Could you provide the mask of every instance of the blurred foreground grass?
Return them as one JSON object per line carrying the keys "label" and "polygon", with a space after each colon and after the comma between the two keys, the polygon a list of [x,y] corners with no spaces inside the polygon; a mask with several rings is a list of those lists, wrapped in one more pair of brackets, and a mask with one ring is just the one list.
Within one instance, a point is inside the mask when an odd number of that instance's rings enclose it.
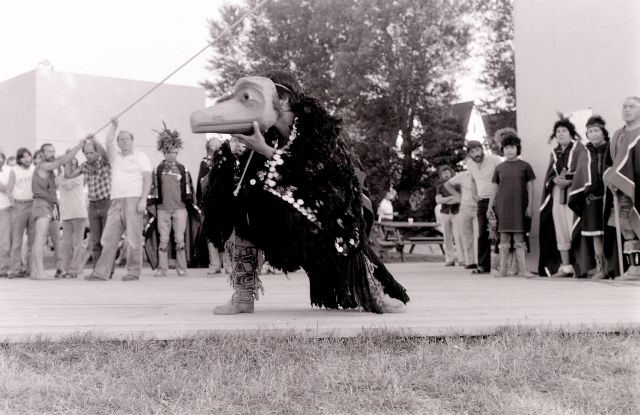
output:
{"label": "blurred foreground grass", "polygon": [[194,337],[170,341],[108,341],[90,336],[78,336],[55,342],[36,340],[29,343],[3,344],[0,349],[0,413],[179,414],[466,414],[640,414],[640,331],[631,331],[614,334],[566,334],[544,330],[506,328],[498,334],[485,337],[420,338],[393,331],[368,331],[352,338],[312,338],[296,333],[241,333]]}

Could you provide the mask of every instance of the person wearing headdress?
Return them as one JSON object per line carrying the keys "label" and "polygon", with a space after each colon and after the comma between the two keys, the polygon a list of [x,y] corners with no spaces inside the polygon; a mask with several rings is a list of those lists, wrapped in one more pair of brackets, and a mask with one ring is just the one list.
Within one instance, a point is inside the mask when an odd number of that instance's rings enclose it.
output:
{"label": "person wearing headdress", "polygon": [[550,141],[555,139],[556,145],[551,152],[550,161],[544,181],[540,216],[539,242],[540,244],[538,272],[540,276],[563,277],[582,276],[590,268],[588,256],[583,250],[584,245],[580,246],[581,238],[581,223],[579,215],[581,211],[577,212],[571,209],[570,198],[579,197],[584,194],[586,178],[588,174],[587,151],[585,147],[579,140],[579,136],[573,123],[568,118],[563,117],[554,123]]}
{"label": "person wearing headdress", "polygon": [[[311,304],[318,307],[350,309],[358,308],[377,313],[402,311],[409,299],[404,288],[393,277],[374,253],[366,236],[361,189],[346,143],[342,137],[341,122],[325,110],[317,99],[305,95],[298,81],[288,72],[274,71],[265,75],[242,78],[236,84],[232,95],[222,98],[213,106],[192,114],[191,120],[193,132],[218,132],[230,125],[228,130],[249,149],[236,157],[228,145],[224,145],[215,153],[208,195],[215,201],[211,206],[226,206],[227,217],[206,227],[211,241],[226,241],[232,264],[231,282],[234,289],[231,300],[213,310],[214,314],[251,313],[262,286],[259,277],[263,258],[275,268],[288,272],[303,268],[309,277]],[[210,203],[204,200],[205,217],[211,216]]]}
{"label": "person wearing headdress", "polygon": [[[625,279],[635,280],[640,278],[640,186],[636,185],[640,182],[640,96],[631,96],[624,100],[622,108],[622,117],[625,122],[625,126],[616,131],[610,141],[609,150],[611,166],[605,170],[604,181],[608,189],[605,204],[605,215],[606,223],[610,230],[616,224],[615,211],[612,207],[614,197],[617,198],[619,209],[618,221],[620,226],[622,249],[624,259],[623,270],[619,269],[618,261],[611,261],[615,268],[611,271]],[[613,232],[605,232],[604,246],[607,257],[615,257],[617,246],[617,237],[612,236]]]}
{"label": "person wearing headdress", "polygon": [[171,231],[173,230],[177,275],[182,276],[187,275],[187,249],[185,237],[188,223],[188,207],[193,207],[194,201],[194,191],[190,173],[184,165],[177,161],[177,155],[182,148],[183,142],[178,131],[169,129],[163,122],[164,128],[158,132],[157,149],[164,154],[164,159],[153,169],[151,177],[151,188],[147,202],[147,208],[155,207],[159,240],[157,255],[157,268],[154,276],[167,276],[169,257]]}
{"label": "person wearing headdress", "polygon": [[603,202],[605,194],[605,189],[603,179],[603,175],[607,162],[609,137],[604,120],[600,115],[592,115],[586,123],[586,136],[589,141],[586,145],[587,153],[584,161],[587,165],[586,175],[579,177],[574,177],[576,188],[585,190],[573,193],[569,199],[568,205],[581,218],[581,233],[582,239],[579,243],[585,245],[583,249],[589,250],[589,257],[595,257],[596,265],[595,273],[591,276],[595,279],[601,279],[606,277],[606,263],[603,246],[604,227],[603,218]]}

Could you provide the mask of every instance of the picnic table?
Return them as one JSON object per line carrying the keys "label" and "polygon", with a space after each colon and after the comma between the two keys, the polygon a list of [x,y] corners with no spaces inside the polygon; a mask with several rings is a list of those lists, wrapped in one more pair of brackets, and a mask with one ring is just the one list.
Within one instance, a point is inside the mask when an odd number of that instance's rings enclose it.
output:
{"label": "picnic table", "polygon": [[410,245],[409,253],[413,253],[415,245],[424,244],[434,244],[439,245],[444,255],[444,239],[437,222],[381,221],[376,221],[373,226],[371,237],[374,246],[378,248],[378,253],[384,258],[386,251],[390,248],[395,248],[400,254],[402,262],[405,262],[404,251],[404,246]]}

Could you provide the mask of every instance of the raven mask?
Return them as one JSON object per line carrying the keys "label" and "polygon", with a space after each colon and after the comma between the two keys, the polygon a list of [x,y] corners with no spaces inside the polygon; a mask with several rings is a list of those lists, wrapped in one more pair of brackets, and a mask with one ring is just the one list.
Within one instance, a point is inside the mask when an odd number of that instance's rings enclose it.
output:
{"label": "raven mask", "polygon": [[235,83],[232,94],[218,99],[214,105],[193,113],[190,118],[191,128],[194,133],[252,134],[252,122],[257,121],[263,132],[275,124],[278,117],[278,113],[275,108],[279,104],[275,84],[269,78],[257,76],[243,77]]}

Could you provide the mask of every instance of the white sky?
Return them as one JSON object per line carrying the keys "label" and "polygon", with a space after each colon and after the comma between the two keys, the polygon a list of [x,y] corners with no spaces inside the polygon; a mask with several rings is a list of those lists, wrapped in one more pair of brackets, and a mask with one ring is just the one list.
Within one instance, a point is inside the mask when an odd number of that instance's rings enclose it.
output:
{"label": "white sky", "polygon": [[[50,61],[54,70],[110,77],[150,81],[160,81],[207,44],[209,38],[207,19],[218,18],[218,8],[230,0],[83,0],[3,0],[0,7],[0,82],[36,68],[37,64],[45,59]],[[174,84],[197,86],[198,82],[207,78],[207,72],[204,67],[211,53],[203,52],[200,56],[166,82]]]}
{"label": "white sky", "polygon": [[[3,0],[0,5],[0,82],[35,69],[39,62],[48,60],[57,71],[157,82],[164,78],[207,44],[209,39],[207,19],[217,18],[219,8],[228,2],[236,3],[241,0],[33,0]],[[206,51],[167,81],[171,84],[194,86],[209,76],[205,68],[206,60],[211,54]],[[477,93],[472,82],[464,82],[460,88],[461,101],[471,99]]]}

